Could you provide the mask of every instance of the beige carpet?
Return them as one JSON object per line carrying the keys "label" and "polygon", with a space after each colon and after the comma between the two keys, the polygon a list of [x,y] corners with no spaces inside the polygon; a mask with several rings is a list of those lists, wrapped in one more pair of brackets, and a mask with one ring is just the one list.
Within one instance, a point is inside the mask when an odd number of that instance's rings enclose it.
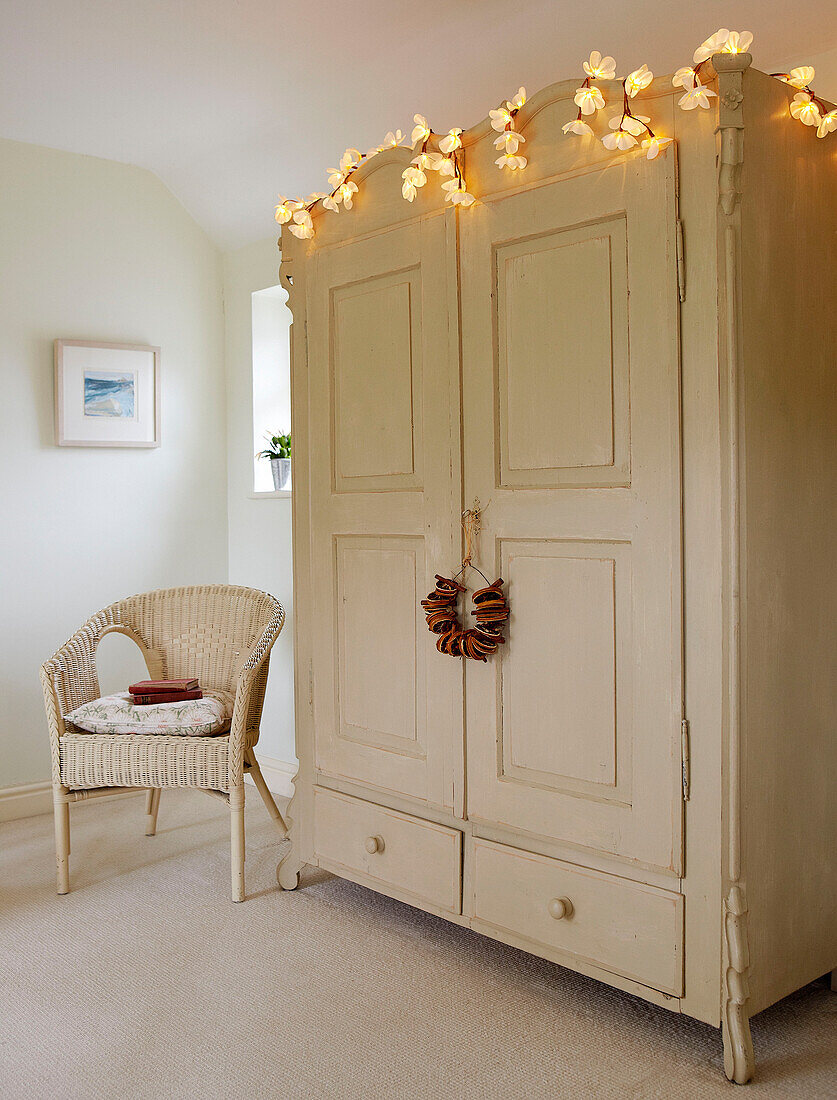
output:
{"label": "beige carpet", "polygon": [[[327,1098],[350,1100],[500,1100],[730,1097],[734,1088],[722,1077],[720,1036],[716,1031],[342,881],[311,870],[296,893],[279,893],[274,876],[279,844],[254,791],[248,788],[248,900],[241,906],[228,901],[227,815],[221,806],[196,792],[164,792],[157,838],[145,838],[143,804],[138,796],[72,808],[73,893],[61,899],[53,893],[52,817],[41,817],[0,825],[0,1094],[4,1100],[77,1100]],[[758,1077],[742,1097],[837,1097],[836,996],[817,983],[764,1013],[753,1022]]]}

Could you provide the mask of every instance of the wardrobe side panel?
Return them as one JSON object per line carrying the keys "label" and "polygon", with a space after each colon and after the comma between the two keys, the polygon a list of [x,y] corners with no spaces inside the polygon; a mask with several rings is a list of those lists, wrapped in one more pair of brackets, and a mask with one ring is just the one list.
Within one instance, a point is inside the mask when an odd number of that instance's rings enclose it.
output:
{"label": "wardrobe side panel", "polygon": [[835,809],[837,682],[835,547],[837,540],[837,417],[835,287],[837,268],[837,137],[817,138],[815,130],[792,120],[787,106],[795,90],[752,70],[744,75],[745,131],[741,180],[740,323],[739,327],[741,442],[740,464],[742,603],[740,667],[742,683],[743,788],[742,865],[749,908],[751,1013],[756,1012],[837,965],[837,813]]}

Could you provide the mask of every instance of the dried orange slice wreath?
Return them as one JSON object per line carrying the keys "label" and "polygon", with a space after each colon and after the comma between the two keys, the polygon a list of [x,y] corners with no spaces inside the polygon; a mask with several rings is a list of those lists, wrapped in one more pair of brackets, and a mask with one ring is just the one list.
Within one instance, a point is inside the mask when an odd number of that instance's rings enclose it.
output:
{"label": "dried orange slice wreath", "polygon": [[506,639],[501,633],[504,621],[508,619],[510,610],[502,589],[504,582],[502,578],[472,594],[473,614],[476,624],[473,628],[463,628],[459,620],[458,605],[459,595],[468,590],[455,579],[436,574],[436,588],[421,602],[429,630],[438,636],[436,645],[439,652],[455,657],[463,657],[484,662]]}

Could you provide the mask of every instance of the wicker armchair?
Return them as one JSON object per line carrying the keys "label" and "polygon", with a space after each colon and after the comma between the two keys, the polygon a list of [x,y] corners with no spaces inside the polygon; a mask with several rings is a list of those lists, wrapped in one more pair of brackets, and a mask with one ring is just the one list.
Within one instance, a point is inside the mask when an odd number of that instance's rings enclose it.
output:
{"label": "wicker armchair", "polygon": [[[161,788],[188,787],[201,788],[229,805],[231,817],[231,868],[233,901],[244,901],[244,773],[249,771],[272,818],[284,832],[287,828],[261,774],[253,751],[258,739],[271,648],[284,623],[284,609],[274,597],[256,590],[228,585],[208,585],[155,591],[126,598],[93,615],[40,669],[50,736],[54,801],[58,894],[69,893],[69,804],[126,788],[146,789],[146,836],[155,834]],[[111,631],[126,634],[141,648],[151,679],[198,677],[203,688],[235,692],[235,701],[229,734],[214,737],[101,735],[86,732],[65,721],[63,716],[100,696],[95,660],[99,640]]]}

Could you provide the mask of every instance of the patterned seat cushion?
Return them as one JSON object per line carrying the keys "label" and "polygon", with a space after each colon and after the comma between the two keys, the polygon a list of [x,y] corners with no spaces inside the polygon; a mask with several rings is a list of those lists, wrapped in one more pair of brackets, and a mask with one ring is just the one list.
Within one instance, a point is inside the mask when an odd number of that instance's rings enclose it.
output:
{"label": "patterned seat cushion", "polygon": [[225,690],[204,691],[202,699],[137,706],[133,704],[129,693],[121,693],[105,696],[84,704],[65,716],[65,721],[80,729],[96,734],[207,737],[226,733],[229,729],[233,710],[234,694]]}

